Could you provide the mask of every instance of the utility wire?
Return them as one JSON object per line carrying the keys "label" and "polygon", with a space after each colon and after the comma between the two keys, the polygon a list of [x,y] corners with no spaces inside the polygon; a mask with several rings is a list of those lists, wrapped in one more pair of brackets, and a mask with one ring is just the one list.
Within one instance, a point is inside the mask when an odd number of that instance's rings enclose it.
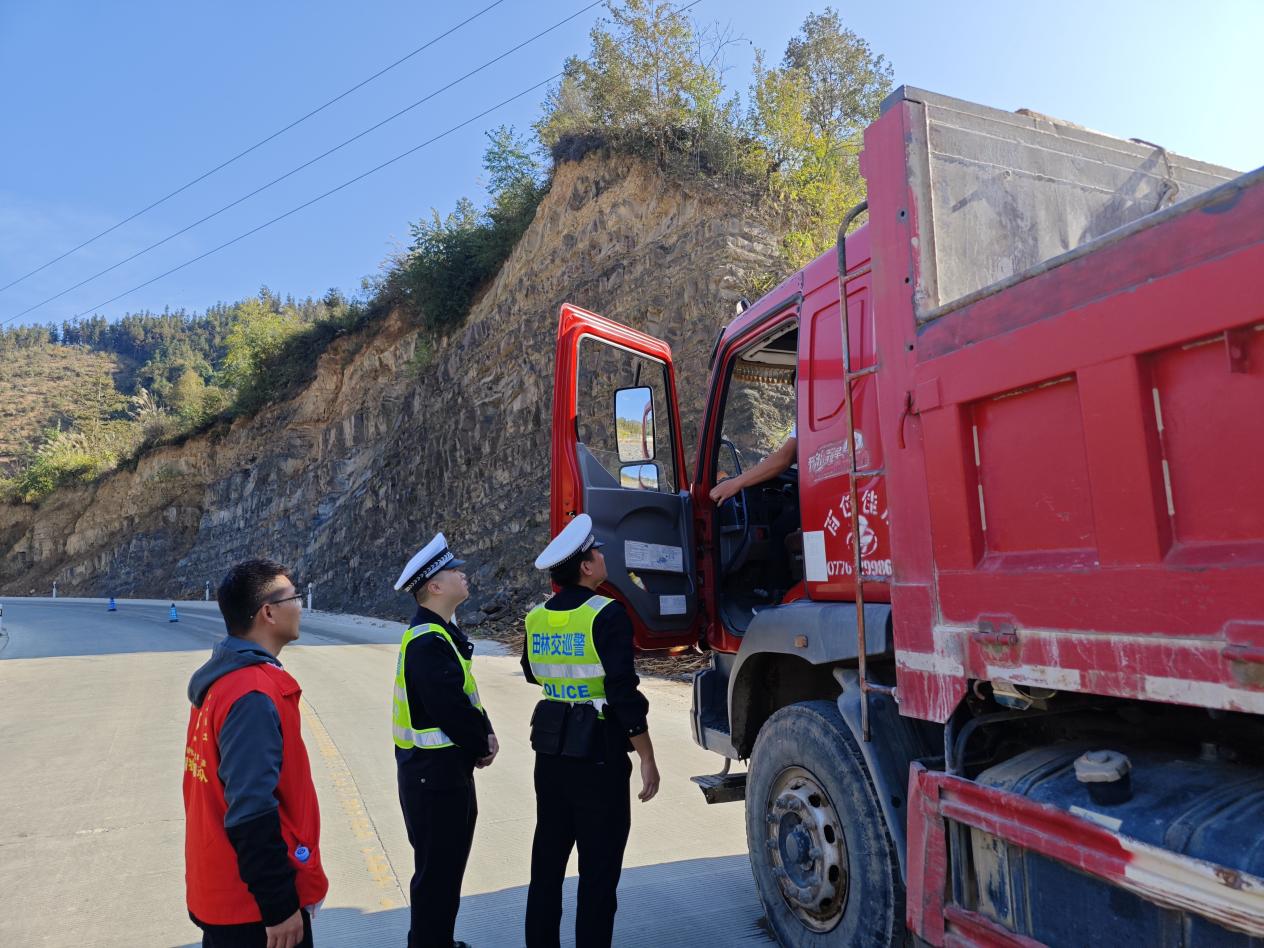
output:
{"label": "utility wire", "polygon": [[107,300],[76,314],[73,318],[77,319],[112,303],[240,241],[314,204],[448,136],[518,99],[562,77],[563,73],[557,73],[469,118],[420,144],[279,215],[161,274]]}
{"label": "utility wire", "polygon": [[4,320],[1,325],[23,316],[93,281],[233,208],[382,127],[489,67],[604,2],[604,0],[595,0],[587,6],[520,43],[382,120],[207,215],[47,298]]}
{"label": "utility wire", "polygon": [[0,288],[3,292],[96,241],[158,206],[266,144],[420,53],[464,26],[501,4],[505,0],[495,0],[490,4],[436,37],[282,128],[252,145],[173,191],[90,238]]}
{"label": "utility wire", "polygon": [[[318,202],[444,138],[565,75],[565,70],[517,93],[406,151],[275,217],[138,285],[76,314],[70,318],[77,319],[106,306],[218,252]],[[693,0],[676,12],[683,13],[698,5],[702,0]],[[572,19],[599,3],[594,3],[566,19]],[[0,326],[7,324],[17,316],[0,321]],[[515,50],[510,50],[497,58],[501,58]]]}

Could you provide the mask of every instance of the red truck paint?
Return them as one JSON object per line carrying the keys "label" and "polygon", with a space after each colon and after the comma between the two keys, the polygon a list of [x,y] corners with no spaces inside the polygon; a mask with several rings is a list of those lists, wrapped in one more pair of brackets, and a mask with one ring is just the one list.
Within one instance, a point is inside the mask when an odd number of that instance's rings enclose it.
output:
{"label": "red truck paint", "polygon": [[[930,113],[964,104],[903,89],[867,131],[861,168],[868,185],[869,221],[846,238],[847,300],[853,371],[872,370],[854,383],[858,468],[882,471],[856,486],[863,513],[864,598],[892,604],[896,689],[900,715],[943,724],[960,706],[973,682],[999,682],[1071,693],[1264,715],[1264,169],[1126,224],[1077,249],[989,282],[931,270],[945,235],[934,230],[929,172],[916,163],[954,133],[936,125]],[[726,375],[725,357],[784,321],[798,324],[797,402],[799,503],[806,546],[813,533],[817,560],[800,593],[814,602],[849,602],[856,596],[847,501],[850,452],[845,420],[837,255],[830,251],[791,277],[727,326],[720,338],[690,491],[699,607],[691,626],[664,633],[636,620],[641,647],[678,646],[700,639],[720,653],[737,653],[742,643],[719,619],[711,501]],[[914,764],[908,783],[907,924],[934,945],[1035,944],[948,898],[948,822],[973,827],[1166,905],[1193,910],[1239,931],[1264,934],[1264,883],[1242,873],[1147,846],[1062,810]],[[558,380],[572,380],[579,336],[591,334],[661,361],[675,385],[669,349],[657,340],[566,305],[558,335]],[[574,386],[559,383],[554,405],[554,533],[581,508],[582,485],[574,454],[575,398]],[[672,458],[684,470],[678,411],[672,400]],[[935,296],[954,279],[962,293]],[[1081,131],[1069,126],[1059,132],[1073,143]]]}

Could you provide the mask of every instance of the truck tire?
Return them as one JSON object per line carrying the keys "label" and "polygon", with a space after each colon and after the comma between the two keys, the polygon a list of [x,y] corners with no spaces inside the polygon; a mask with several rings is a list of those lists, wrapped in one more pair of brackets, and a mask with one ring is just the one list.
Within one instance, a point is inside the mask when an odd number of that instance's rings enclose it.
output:
{"label": "truck tire", "polygon": [[777,711],[761,728],[752,753],[746,797],[746,822],[749,851],[754,877],[770,926],[783,948],[818,948],[822,946],[886,947],[905,944],[904,897],[896,855],[859,748],[833,701],[811,701],[794,704]]}

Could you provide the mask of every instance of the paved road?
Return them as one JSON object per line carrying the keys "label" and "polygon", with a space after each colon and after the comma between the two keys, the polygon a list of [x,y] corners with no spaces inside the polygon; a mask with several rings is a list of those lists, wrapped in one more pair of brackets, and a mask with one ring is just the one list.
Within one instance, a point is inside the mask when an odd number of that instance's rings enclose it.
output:
{"label": "paved road", "polygon": [[[109,614],[103,600],[5,599],[0,649],[0,946],[183,946],[197,943],[198,933],[184,915],[181,779],[189,677],[223,629],[213,603],[178,603],[179,623],[168,623],[168,602],[123,601]],[[321,946],[402,945],[407,928],[406,891],[412,860],[396,798],[388,704],[400,624],[316,612],[305,617],[301,642],[288,648],[282,658],[304,688],[304,729],[322,809],[322,846],[332,888],[315,930]],[[688,776],[716,769],[716,759],[694,746],[688,732],[689,688],[674,682],[650,681],[651,721],[664,787],[650,804],[637,804],[621,888],[615,945],[768,945],[744,847],[741,805],[706,806]],[[503,746],[496,765],[479,774],[480,816],[457,934],[479,948],[519,945],[534,819],[526,725],[536,692],[523,682],[516,660],[493,643],[480,642],[475,671]],[[562,944],[572,944],[575,861],[571,862]]]}

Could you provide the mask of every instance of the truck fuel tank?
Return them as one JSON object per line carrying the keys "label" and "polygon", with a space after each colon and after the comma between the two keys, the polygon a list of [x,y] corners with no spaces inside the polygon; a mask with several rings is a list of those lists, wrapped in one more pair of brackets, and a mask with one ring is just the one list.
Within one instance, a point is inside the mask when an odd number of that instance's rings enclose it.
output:
{"label": "truck fuel tank", "polygon": [[[1264,878],[1264,770],[1233,763],[1209,744],[1185,757],[1142,748],[1074,742],[1032,749],[983,771],[976,782],[1069,812],[1131,840],[1208,862],[1243,877],[1243,889],[1252,888],[1250,877]],[[1055,860],[1024,849],[981,830],[970,829],[971,856],[976,910],[1007,928],[1051,945],[1209,945],[1247,948],[1260,943],[1247,935],[1225,929],[1194,913],[1163,907]]]}

